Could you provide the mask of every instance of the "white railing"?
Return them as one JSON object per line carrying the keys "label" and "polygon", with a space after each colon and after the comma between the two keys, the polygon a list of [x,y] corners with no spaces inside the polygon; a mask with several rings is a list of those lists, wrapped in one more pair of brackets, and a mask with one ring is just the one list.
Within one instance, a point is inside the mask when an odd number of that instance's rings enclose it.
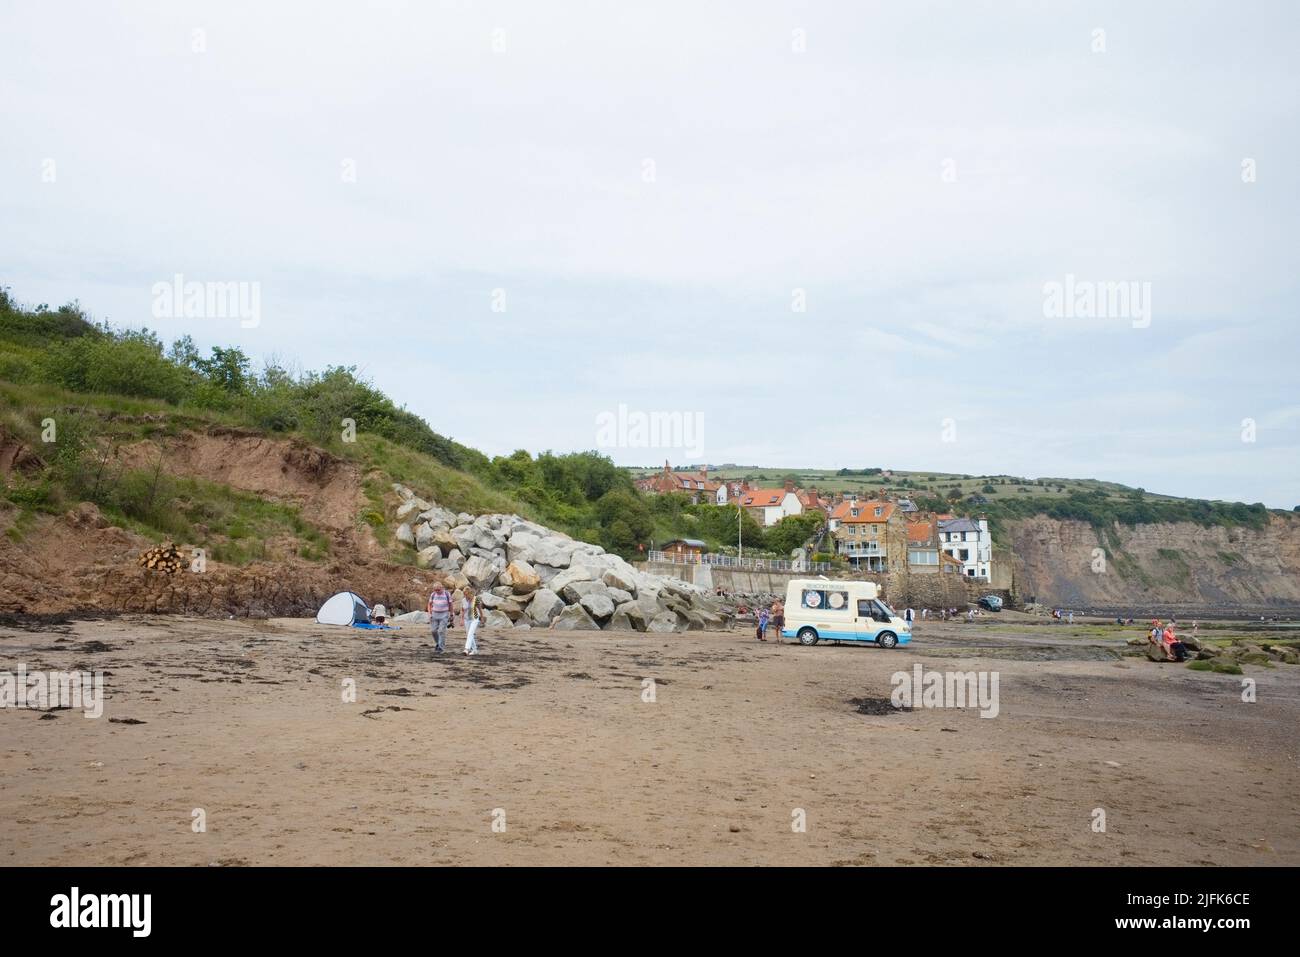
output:
{"label": "white railing", "polygon": [[755,558],[738,558],[734,556],[712,553],[705,553],[694,555],[685,555],[651,550],[648,554],[648,561],[686,565],[705,565],[752,570],[824,572],[834,570],[836,566],[826,562],[798,561],[779,559]]}

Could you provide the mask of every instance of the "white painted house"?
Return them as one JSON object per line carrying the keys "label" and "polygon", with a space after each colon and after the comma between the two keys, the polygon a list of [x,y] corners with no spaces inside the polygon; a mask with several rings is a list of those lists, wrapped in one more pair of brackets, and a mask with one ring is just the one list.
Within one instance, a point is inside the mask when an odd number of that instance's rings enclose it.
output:
{"label": "white painted house", "polygon": [[992,542],[986,519],[974,520],[962,517],[938,521],[939,547],[949,555],[961,562],[963,575],[971,579],[987,581],[991,580],[991,562]]}
{"label": "white painted house", "polygon": [[803,512],[803,504],[790,485],[783,489],[747,489],[740,492],[739,505],[744,508],[763,526],[770,527],[789,515],[797,515]]}

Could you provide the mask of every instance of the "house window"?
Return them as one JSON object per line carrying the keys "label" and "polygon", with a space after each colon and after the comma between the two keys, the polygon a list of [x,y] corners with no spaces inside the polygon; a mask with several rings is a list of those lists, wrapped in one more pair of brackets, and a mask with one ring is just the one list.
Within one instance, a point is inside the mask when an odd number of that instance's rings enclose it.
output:
{"label": "house window", "polygon": [[873,510],[876,517],[880,517],[883,512],[883,507],[877,507]]}

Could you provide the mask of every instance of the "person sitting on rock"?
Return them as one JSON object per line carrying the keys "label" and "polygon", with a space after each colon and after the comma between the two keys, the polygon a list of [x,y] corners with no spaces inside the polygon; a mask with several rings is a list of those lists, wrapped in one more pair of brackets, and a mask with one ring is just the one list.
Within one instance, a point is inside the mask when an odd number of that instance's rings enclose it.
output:
{"label": "person sitting on rock", "polygon": [[1162,641],[1169,661],[1184,662],[1188,656],[1187,648],[1182,641],[1178,639],[1174,631],[1173,621],[1162,632]]}
{"label": "person sitting on rock", "polygon": [[1160,619],[1153,619],[1152,625],[1147,634],[1147,638],[1150,645],[1155,649],[1161,652],[1165,651],[1164,650],[1162,639],[1163,635],[1163,627]]}

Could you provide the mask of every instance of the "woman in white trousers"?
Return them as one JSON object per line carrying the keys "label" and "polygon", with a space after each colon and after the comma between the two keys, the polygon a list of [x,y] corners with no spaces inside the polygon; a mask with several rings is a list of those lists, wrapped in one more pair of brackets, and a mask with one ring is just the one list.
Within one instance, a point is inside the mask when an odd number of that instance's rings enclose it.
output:
{"label": "woman in white trousers", "polygon": [[462,606],[462,618],[464,622],[467,636],[464,651],[465,655],[473,655],[478,653],[478,648],[475,636],[478,627],[483,617],[483,607],[481,601],[472,588],[467,587],[463,593]]}

